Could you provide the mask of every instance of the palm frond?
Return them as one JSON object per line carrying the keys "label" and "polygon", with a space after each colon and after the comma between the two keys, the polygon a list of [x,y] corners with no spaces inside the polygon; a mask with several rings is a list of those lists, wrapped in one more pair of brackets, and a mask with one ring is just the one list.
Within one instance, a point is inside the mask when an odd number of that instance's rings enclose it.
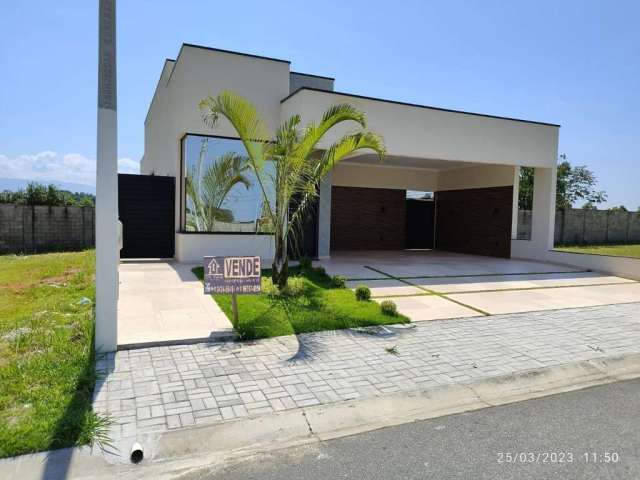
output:
{"label": "palm frond", "polygon": [[378,155],[379,160],[382,161],[386,152],[383,139],[380,135],[369,131],[365,131],[349,135],[345,135],[324,152],[321,159],[318,164],[319,169],[318,174],[322,179],[335,165],[346,157],[358,151],[365,150],[371,150]]}
{"label": "palm frond", "polygon": [[[270,146],[265,123],[255,108],[249,101],[231,91],[223,91],[215,97],[209,97],[201,101],[199,105],[202,112],[204,123],[211,128],[216,127],[221,117],[227,119],[238,134],[245,148],[263,197],[268,198],[263,177],[263,172],[266,159],[265,150]],[[269,214],[275,224],[274,213],[269,209]]]}
{"label": "palm frond", "polygon": [[[252,105],[241,97],[231,92],[223,92],[216,97],[209,97],[200,103],[205,123],[212,128],[216,127],[221,118],[226,118],[237,132],[247,151],[248,159],[261,191],[263,199],[256,231],[265,225],[274,232],[275,248],[273,271],[273,281],[281,286],[286,282],[287,270],[287,244],[290,236],[294,249],[302,235],[304,217],[315,204],[318,196],[317,186],[325,175],[339,162],[358,151],[371,150],[382,159],[385,153],[384,142],[380,136],[368,131],[365,113],[348,104],[336,104],[327,109],[318,123],[309,123],[305,128],[301,128],[301,117],[295,114],[279,127],[273,140],[268,141],[265,125]],[[319,144],[330,130],[346,122],[354,122],[358,128],[357,133],[343,135],[325,151],[319,150]],[[209,176],[203,175],[203,191],[224,192],[224,183],[213,170]],[[242,171],[236,177],[223,178],[234,184],[241,183]],[[264,169],[267,161],[273,169]],[[203,203],[208,206],[212,203],[209,199]],[[193,210],[197,211],[198,205],[194,203]],[[221,214],[219,204],[217,214]],[[214,188],[215,181],[219,185]]]}
{"label": "palm frond", "polygon": [[344,122],[352,121],[357,123],[361,128],[366,129],[367,125],[365,113],[361,111],[349,104],[336,104],[327,109],[323,115],[320,123],[316,124],[313,122],[309,123],[304,132],[302,140],[299,149],[300,149],[299,156],[305,157],[312,153],[326,133],[335,126]]}
{"label": "palm frond", "polygon": [[261,168],[264,162],[263,149],[268,140],[267,131],[265,124],[255,108],[249,101],[231,91],[223,91],[215,97],[209,97],[203,100],[199,104],[204,123],[212,129],[217,126],[221,118],[226,118],[239,135],[251,160],[255,165],[257,169]]}

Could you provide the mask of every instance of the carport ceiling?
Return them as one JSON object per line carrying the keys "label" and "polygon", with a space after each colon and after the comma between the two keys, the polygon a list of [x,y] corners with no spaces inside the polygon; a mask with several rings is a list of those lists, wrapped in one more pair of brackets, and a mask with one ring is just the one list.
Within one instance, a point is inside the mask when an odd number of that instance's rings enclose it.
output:
{"label": "carport ceiling", "polygon": [[377,156],[372,154],[365,154],[352,157],[344,161],[344,163],[353,164],[364,164],[402,167],[421,168],[440,171],[468,167],[477,166],[477,163],[421,158],[394,156],[389,155],[385,156],[384,162],[381,164]]}

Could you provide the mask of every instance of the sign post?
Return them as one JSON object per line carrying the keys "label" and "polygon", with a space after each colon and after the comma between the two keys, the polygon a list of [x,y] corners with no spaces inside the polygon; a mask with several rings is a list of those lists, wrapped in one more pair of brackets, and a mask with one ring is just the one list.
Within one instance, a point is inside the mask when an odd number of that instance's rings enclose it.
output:
{"label": "sign post", "polygon": [[234,324],[237,324],[238,320],[238,316],[237,297],[237,293],[231,294],[232,309]]}
{"label": "sign post", "polygon": [[238,318],[237,294],[258,294],[261,290],[261,262],[259,256],[251,257],[235,257],[213,256],[211,257],[204,257],[204,294],[230,294],[231,298],[233,318],[234,324],[237,324]]}

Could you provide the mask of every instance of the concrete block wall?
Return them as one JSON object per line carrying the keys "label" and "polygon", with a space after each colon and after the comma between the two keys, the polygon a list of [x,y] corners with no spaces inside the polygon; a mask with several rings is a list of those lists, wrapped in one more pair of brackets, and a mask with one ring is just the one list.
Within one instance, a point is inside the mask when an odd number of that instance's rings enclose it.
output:
{"label": "concrete block wall", "polygon": [[[601,210],[568,209],[556,211],[554,240],[556,245],[607,244],[640,243],[640,212],[624,212]],[[520,210],[518,214],[518,239],[530,239],[531,231],[531,212],[527,210]]]}
{"label": "concrete block wall", "polygon": [[64,206],[37,206],[6,204],[0,204],[0,254],[21,253],[30,253],[79,250],[93,247],[95,243],[95,216],[94,207]]}

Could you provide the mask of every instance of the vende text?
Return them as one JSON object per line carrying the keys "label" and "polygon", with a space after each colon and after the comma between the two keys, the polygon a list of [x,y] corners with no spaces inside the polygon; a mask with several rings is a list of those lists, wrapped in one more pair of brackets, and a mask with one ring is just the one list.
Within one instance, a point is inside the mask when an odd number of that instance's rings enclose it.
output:
{"label": "vende text", "polygon": [[260,277],[261,274],[260,269],[260,258],[258,257],[249,258],[245,257],[228,257],[224,259],[224,278],[245,278]]}

